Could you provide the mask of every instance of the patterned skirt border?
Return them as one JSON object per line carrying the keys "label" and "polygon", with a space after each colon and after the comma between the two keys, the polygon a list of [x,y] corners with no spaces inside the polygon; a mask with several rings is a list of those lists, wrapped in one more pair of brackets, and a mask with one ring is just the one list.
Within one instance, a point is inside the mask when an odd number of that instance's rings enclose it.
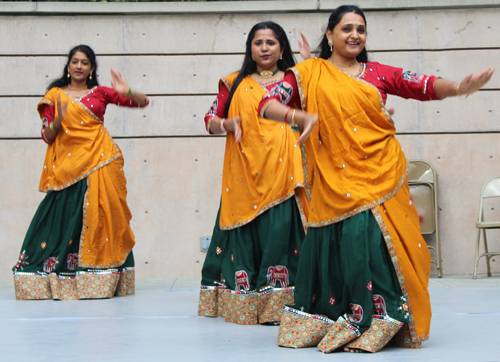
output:
{"label": "patterned skirt border", "polygon": [[114,296],[125,296],[135,294],[135,268],[122,268],[124,269],[93,270],[70,273],[33,273],[17,272],[13,273],[15,289],[15,295],[17,300],[33,300],[48,299],[69,300],[110,298]]}

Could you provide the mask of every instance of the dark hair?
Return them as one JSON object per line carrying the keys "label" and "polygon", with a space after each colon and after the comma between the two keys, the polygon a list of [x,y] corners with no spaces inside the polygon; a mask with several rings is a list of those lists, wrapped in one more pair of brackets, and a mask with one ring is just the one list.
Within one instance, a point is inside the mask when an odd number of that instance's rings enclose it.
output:
{"label": "dark hair", "polygon": [[87,79],[87,87],[91,88],[98,85],[97,74],[97,63],[95,54],[93,50],[89,46],[85,45],[79,45],[71,49],[68,55],[67,63],[64,67],[62,76],[58,79],[51,82],[47,89],[49,90],[55,87],[59,87],[60,88],[66,86],[71,83],[71,79],[67,77],[69,64],[72,58],[77,51],[83,52],[88,58],[94,70],[91,72],[92,80],[89,76]]}
{"label": "dark hair", "polygon": [[[333,31],[336,25],[340,22],[342,18],[345,14],[354,12],[356,14],[361,16],[366,23],[366,19],[364,14],[362,10],[358,7],[354,5],[343,5],[334,10],[330,15],[327,27],[328,30]],[[319,46],[317,47],[316,52],[319,53],[319,58],[327,59],[331,56],[332,52],[328,43],[328,39],[325,32],[323,37]],[[368,62],[368,56],[367,51],[365,46],[361,52],[361,53],[357,55],[356,60],[360,62]]]}
{"label": "dark hair", "polygon": [[246,48],[245,57],[239,74],[233,84],[224,111],[227,116],[232,98],[237,88],[243,79],[248,75],[253,73],[257,70],[256,63],[252,58],[251,50],[252,42],[258,30],[271,29],[279,43],[282,51],[282,59],[278,60],[277,64],[279,69],[283,71],[294,66],[296,62],[292,52],[290,44],[284,29],[279,25],[271,21],[264,21],[253,26],[248,35],[246,42]]}

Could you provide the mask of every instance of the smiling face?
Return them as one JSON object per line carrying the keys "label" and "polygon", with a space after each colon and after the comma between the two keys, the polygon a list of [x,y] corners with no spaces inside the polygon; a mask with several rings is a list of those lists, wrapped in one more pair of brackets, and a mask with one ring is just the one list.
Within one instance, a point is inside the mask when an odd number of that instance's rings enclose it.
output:
{"label": "smiling face", "polygon": [[251,51],[252,57],[256,63],[258,73],[265,70],[275,71],[277,67],[277,63],[282,52],[280,44],[272,29],[261,29],[256,32],[251,45]]}
{"label": "smiling face", "polygon": [[92,66],[90,61],[86,54],[80,51],[76,51],[72,57],[68,65],[68,73],[70,74],[72,81],[81,82],[86,82],[88,77],[94,69]]}
{"label": "smiling face", "polygon": [[333,30],[327,30],[326,34],[328,39],[333,42],[333,49],[332,58],[351,60],[355,59],[361,52],[364,49],[366,41],[366,25],[363,17],[353,12],[344,15],[339,23],[335,26]]}

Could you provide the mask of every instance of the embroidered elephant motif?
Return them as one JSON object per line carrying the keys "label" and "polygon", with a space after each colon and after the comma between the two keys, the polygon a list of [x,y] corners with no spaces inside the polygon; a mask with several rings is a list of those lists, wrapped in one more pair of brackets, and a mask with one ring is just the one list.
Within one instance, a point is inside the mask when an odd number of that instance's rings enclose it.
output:
{"label": "embroidered elephant motif", "polygon": [[248,274],[243,270],[239,271],[235,271],[235,290],[241,290],[240,287],[242,287],[244,291],[245,290],[249,290],[250,286],[248,280]]}
{"label": "embroidered elephant motif", "polygon": [[44,272],[48,273],[52,272],[58,262],[58,258],[56,257],[50,257],[44,260],[43,267]]}
{"label": "embroidered elephant motif", "polygon": [[267,275],[267,281],[268,285],[276,286],[276,281],[280,282],[282,288],[284,288],[288,286],[289,282],[289,274],[287,268],[284,266],[276,265],[278,266],[272,266],[268,268]]}
{"label": "embroidered elephant motif", "polygon": [[67,262],[67,266],[68,270],[70,270],[74,271],[76,268],[78,261],[78,254],[76,253],[72,254],[68,254]]}
{"label": "embroidered elephant motif", "polygon": [[355,323],[359,323],[362,321],[363,317],[363,309],[361,305],[351,303],[350,305],[349,305],[354,314],[350,314],[349,317],[350,320]]}
{"label": "embroidered elephant motif", "polygon": [[386,304],[384,298],[380,295],[376,295],[376,294],[372,296],[373,300],[373,315],[387,315],[387,313]]}

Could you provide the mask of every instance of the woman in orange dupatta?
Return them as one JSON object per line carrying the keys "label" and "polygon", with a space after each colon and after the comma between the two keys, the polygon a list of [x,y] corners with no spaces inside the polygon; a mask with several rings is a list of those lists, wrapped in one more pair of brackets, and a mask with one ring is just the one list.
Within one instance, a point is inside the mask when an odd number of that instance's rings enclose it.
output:
{"label": "woman in orange dupatta", "polygon": [[227,133],[223,168],[221,205],[216,221],[210,246],[203,266],[198,315],[209,317],[224,317],[227,321],[239,324],[279,323],[283,304],[293,304],[295,278],[301,244],[305,234],[304,226],[307,215],[307,203],[304,190],[301,148],[297,144],[297,133],[289,127],[257,116],[257,107],[266,93],[278,94],[285,99],[291,96],[289,84],[283,82],[284,71],[295,63],[286,34],[278,24],[271,22],[262,22],[254,26],[247,37],[245,57],[241,71],[223,78],[219,84],[220,92],[205,118],[207,130],[211,133]]}
{"label": "woman in orange dupatta", "polygon": [[[298,113],[295,121],[304,127],[303,139],[310,135],[306,142],[307,175],[306,184],[310,205],[307,234],[301,252],[297,274],[295,306],[284,309],[278,340],[279,345],[289,347],[318,346],[321,351],[328,353],[336,350],[377,352],[392,339],[395,345],[417,349],[429,336],[431,313],[429,294],[427,290],[431,263],[429,252],[421,235],[418,215],[411,201],[407,180],[408,163],[395,136],[395,126],[385,108],[387,93],[424,101],[474,93],[492,77],[493,68],[467,77],[460,83],[414,73],[368,61],[365,47],[366,35],[366,20],[362,11],[355,6],[342,6],[331,14],[326,33],[320,47],[320,56],[296,65],[284,78],[299,92],[302,109],[318,114],[318,126],[303,121],[303,113]],[[261,115],[281,121],[289,108],[271,98],[260,103]]]}
{"label": "woman in orange dupatta", "polygon": [[123,170],[123,158],[121,150],[108,133],[103,124],[106,106],[110,103],[128,107],[147,106],[148,100],[144,94],[130,89],[122,75],[112,70],[112,88],[99,86],[97,79],[97,66],[94,52],[89,46],[79,45],[71,50],[61,78],[52,82],[47,93],[37,106],[42,122],[42,138],[48,144],[39,187],[39,191],[48,193],[40,205],[31,223],[24,241],[18,261],[13,268],[16,299],[75,299],[104,298],[134,294],[135,289],[134,262],[132,251],[135,241],[130,225],[131,214],[126,201],[126,182]]}

